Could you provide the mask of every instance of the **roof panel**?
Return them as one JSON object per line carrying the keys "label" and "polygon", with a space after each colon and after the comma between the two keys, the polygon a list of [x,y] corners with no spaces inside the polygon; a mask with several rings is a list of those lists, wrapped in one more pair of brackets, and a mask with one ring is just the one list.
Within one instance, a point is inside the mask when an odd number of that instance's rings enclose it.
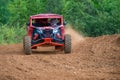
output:
{"label": "roof panel", "polygon": [[46,13],[44,14],[39,14],[31,16],[29,17],[34,18],[55,18],[53,17],[57,18],[61,18],[63,16],[56,14]]}

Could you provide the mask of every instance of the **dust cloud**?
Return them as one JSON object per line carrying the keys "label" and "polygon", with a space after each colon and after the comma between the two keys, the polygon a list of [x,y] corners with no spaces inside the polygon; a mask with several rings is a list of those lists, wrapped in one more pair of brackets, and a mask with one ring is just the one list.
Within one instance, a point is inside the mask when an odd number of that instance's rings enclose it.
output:
{"label": "dust cloud", "polygon": [[71,25],[67,25],[67,28],[65,30],[65,34],[70,34],[71,35],[72,45],[72,49],[74,49],[78,47],[79,47],[79,43],[83,42],[84,41],[84,37],[70,26]]}

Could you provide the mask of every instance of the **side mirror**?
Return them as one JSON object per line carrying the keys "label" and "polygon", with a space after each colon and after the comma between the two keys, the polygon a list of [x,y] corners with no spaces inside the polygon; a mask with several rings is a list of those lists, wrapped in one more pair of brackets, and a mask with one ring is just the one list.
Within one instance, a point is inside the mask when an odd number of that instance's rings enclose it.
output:
{"label": "side mirror", "polygon": [[66,25],[68,23],[65,21],[64,20],[63,25]]}

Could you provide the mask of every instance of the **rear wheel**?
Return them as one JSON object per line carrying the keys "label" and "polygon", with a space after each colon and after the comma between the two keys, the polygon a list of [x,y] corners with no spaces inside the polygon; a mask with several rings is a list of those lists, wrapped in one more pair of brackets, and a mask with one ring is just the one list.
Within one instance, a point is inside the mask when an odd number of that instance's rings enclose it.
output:
{"label": "rear wheel", "polygon": [[65,36],[64,48],[64,52],[67,53],[71,53],[71,35],[67,34]]}
{"label": "rear wheel", "polygon": [[24,48],[25,54],[30,55],[32,52],[31,45],[31,41],[29,36],[24,36],[23,42],[23,46]]}

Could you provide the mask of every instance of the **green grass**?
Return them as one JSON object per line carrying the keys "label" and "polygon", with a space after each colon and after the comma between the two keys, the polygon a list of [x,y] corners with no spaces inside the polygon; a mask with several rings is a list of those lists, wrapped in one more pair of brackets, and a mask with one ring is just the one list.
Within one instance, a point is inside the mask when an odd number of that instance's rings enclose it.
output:
{"label": "green grass", "polygon": [[21,43],[23,39],[23,37],[26,33],[26,26],[21,26],[23,27],[17,26],[12,26],[4,25],[0,27],[0,44],[10,44],[17,43]]}

